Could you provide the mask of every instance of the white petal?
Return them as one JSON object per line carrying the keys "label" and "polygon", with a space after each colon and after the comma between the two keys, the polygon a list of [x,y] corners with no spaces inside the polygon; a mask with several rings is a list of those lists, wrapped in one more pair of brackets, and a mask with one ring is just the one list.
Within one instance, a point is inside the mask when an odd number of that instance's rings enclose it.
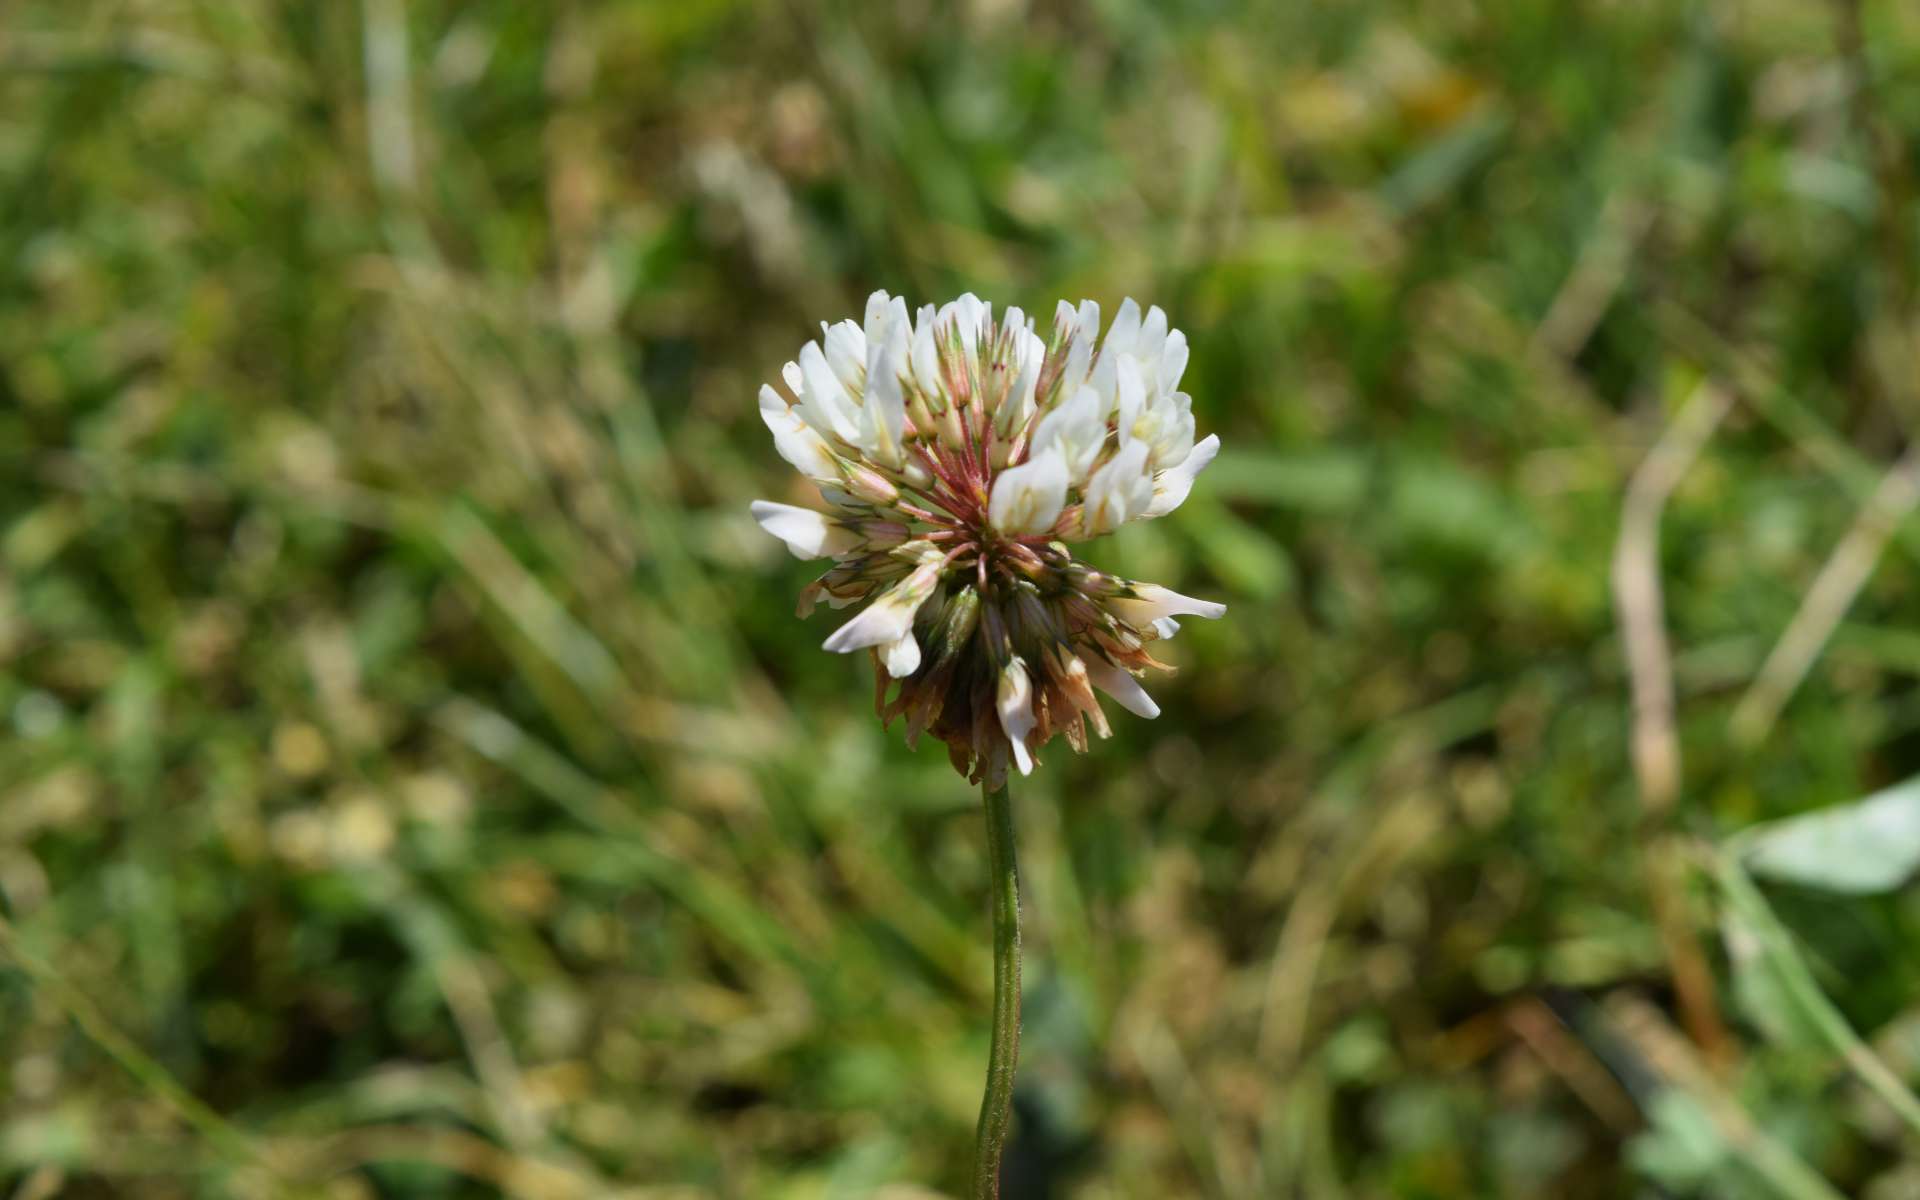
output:
{"label": "white petal", "polygon": [[1163,640],[1172,638],[1178,631],[1180,627],[1178,621],[1171,617],[1162,617],[1152,621],[1152,626],[1158,638]]}
{"label": "white petal", "polygon": [[966,293],[944,307],[942,314],[943,319],[950,317],[959,333],[965,355],[971,356],[975,355],[983,324],[991,319],[991,308],[971,293]]}
{"label": "white petal", "polygon": [[822,647],[827,651],[845,653],[869,647],[891,644],[910,634],[914,611],[899,605],[888,604],[884,595],[843,625],[825,640]]}
{"label": "white petal", "polygon": [[878,290],[870,294],[866,304],[864,318],[864,332],[870,352],[873,343],[879,340],[884,331],[884,326],[891,297],[885,290]]}
{"label": "white petal", "polygon": [[1158,377],[1159,391],[1163,394],[1170,394],[1177,390],[1189,358],[1189,347],[1184,333],[1177,329],[1169,331],[1161,356]]}
{"label": "white petal", "polygon": [[1170,404],[1163,404],[1154,408],[1155,424],[1149,439],[1150,459],[1156,468],[1169,467],[1182,463],[1190,456],[1194,443],[1195,424],[1191,411],[1191,398],[1184,393],[1175,393]]}
{"label": "white petal", "polygon": [[802,397],[804,390],[804,376],[797,362],[788,361],[782,368],[782,376],[789,389],[796,398]]}
{"label": "white petal", "polygon": [[1097,302],[1089,299],[1081,302],[1077,314],[1077,331],[1072,338],[1062,376],[1064,392],[1070,395],[1087,380],[1099,331],[1100,311]]}
{"label": "white petal", "polygon": [[1102,345],[1102,354],[1131,351],[1135,345],[1141,330],[1141,314],[1138,304],[1130,297],[1123,299]]}
{"label": "white petal", "polygon": [[1214,620],[1226,612],[1225,605],[1189,597],[1155,584],[1142,584],[1135,587],[1135,595],[1131,597],[1116,597],[1107,601],[1107,606],[1122,619],[1135,626],[1146,626],[1162,616],[1188,615]]}
{"label": "white petal", "polygon": [[1025,329],[1027,324],[1026,318],[1023,310],[1017,306],[1010,306],[1004,310],[1001,326],[1001,333],[1004,338],[1011,339],[1019,332]]}
{"label": "white petal", "polygon": [[1066,462],[1057,448],[1047,447],[1026,463],[1001,472],[995,480],[989,502],[989,517],[993,528],[1007,533],[1044,534],[1051,530],[1064,505],[1068,486]]}
{"label": "white petal", "polygon": [[1024,741],[1037,723],[1033,712],[1031,683],[1022,661],[1016,656],[1003,671],[997,687],[996,708],[1000,724],[1010,743],[1018,768],[1023,775],[1031,774],[1032,760]]}
{"label": "white petal", "polygon": [[1035,455],[1050,447],[1060,451],[1065,461],[1070,482],[1081,485],[1085,482],[1104,443],[1107,431],[1100,397],[1091,387],[1080,387],[1071,393],[1070,398],[1043,416],[1037,425],[1031,443]]}
{"label": "white petal", "polygon": [[1168,336],[1168,321],[1165,312],[1156,305],[1150,307],[1142,324],[1134,348],[1134,354],[1144,362],[1151,362],[1157,359]]}
{"label": "white petal", "polygon": [[1077,313],[1074,306],[1063,299],[1057,302],[1054,323],[1055,336],[1063,341],[1071,337],[1077,326]]}
{"label": "white petal", "polygon": [[1138,716],[1148,719],[1156,718],[1160,712],[1159,707],[1132,674],[1095,655],[1083,656],[1090,681],[1126,709]]}
{"label": "white petal", "polygon": [[1094,473],[1087,485],[1080,518],[1080,533],[1087,538],[1108,533],[1142,513],[1153,498],[1153,480],[1147,468],[1147,446],[1138,440],[1125,444],[1113,458]]}
{"label": "white petal", "polygon": [[812,510],[764,500],[755,500],[751,506],[752,515],[764,530],[783,541],[796,558],[813,559],[844,554],[858,547],[863,542],[858,534]]}
{"label": "white petal", "polygon": [[837,481],[839,477],[836,457],[821,436],[812,428],[769,386],[763,384],[760,394],[760,410],[763,421],[773,435],[778,452],[800,473],[816,481]]}
{"label": "white petal", "polygon": [[1116,352],[1103,351],[1095,362],[1086,385],[1096,392],[1103,402],[1101,412],[1102,420],[1113,415],[1117,406],[1117,382],[1119,362],[1124,356]]}
{"label": "white petal", "polygon": [[909,632],[896,641],[888,644],[882,653],[883,661],[890,677],[901,678],[911,675],[918,669],[921,661],[921,650],[913,634]]}
{"label": "white petal", "polygon": [[1154,478],[1155,495],[1144,515],[1149,518],[1162,516],[1176,509],[1189,496],[1196,477],[1216,456],[1220,445],[1218,435],[1210,435],[1193,447],[1185,459],[1177,465],[1161,471]]}
{"label": "white petal", "polygon": [[904,298],[894,298],[886,309],[884,338],[896,351],[904,369],[910,347],[913,327]]}
{"label": "white petal", "polygon": [[899,375],[907,369],[904,303],[896,301],[898,312],[890,314],[884,309],[877,319],[876,337],[870,339],[862,427],[864,447],[883,465],[898,469],[905,461],[902,445],[904,429],[905,403]]}
{"label": "white petal", "polygon": [[1145,385],[1139,362],[1129,353],[1122,353],[1116,359],[1116,427],[1124,438],[1134,436],[1134,430],[1146,403]]}
{"label": "white petal", "polygon": [[822,647],[828,651],[844,653],[873,646],[891,645],[910,635],[915,614],[937,586],[942,555],[936,547],[924,542],[918,545],[922,551],[919,567],[893,585],[865,609],[827,638]]}
{"label": "white petal", "polygon": [[837,436],[850,444],[857,443],[858,429],[851,400],[817,343],[809,342],[802,348],[799,361],[805,382],[805,388],[798,410],[807,423],[823,435]]}
{"label": "white petal", "polygon": [[[1148,443],[1150,463],[1157,469],[1170,467],[1185,460],[1193,446],[1194,423],[1191,412],[1191,397],[1184,393],[1163,394],[1150,392],[1132,420],[1119,426],[1122,434]],[[1123,420],[1127,409],[1123,390],[1122,412]]]}
{"label": "white petal", "polygon": [[1100,307],[1096,301],[1084,298],[1078,309],[1079,327],[1081,335],[1091,343],[1098,338],[1100,327]]}
{"label": "white petal", "polygon": [[825,358],[834,375],[850,393],[857,393],[861,386],[868,353],[867,339],[861,326],[850,320],[843,320],[824,330]]}
{"label": "white petal", "polygon": [[1046,348],[1045,343],[1030,331],[1022,329],[1014,333],[1014,359],[1018,372],[996,419],[996,426],[1002,437],[1009,437],[1026,426],[1034,412],[1037,383]]}
{"label": "white petal", "polygon": [[919,318],[913,333],[910,351],[910,361],[914,378],[921,391],[931,397],[941,395],[941,384],[935,334],[938,312],[929,304],[920,310]]}

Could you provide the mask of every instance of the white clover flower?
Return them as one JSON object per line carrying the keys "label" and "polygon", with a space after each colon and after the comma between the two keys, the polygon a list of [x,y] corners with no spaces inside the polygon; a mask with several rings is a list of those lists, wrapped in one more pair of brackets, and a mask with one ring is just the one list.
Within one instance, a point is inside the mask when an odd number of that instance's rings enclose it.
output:
{"label": "white clover flower", "polygon": [[1103,738],[1109,730],[1094,688],[1143,718],[1160,712],[1137,678],[1156,662],[1147,646],[1178,631],[1176,616],[1219,617],[1224,606],[1097,572],[1074,558],[1067,544],[1167,514],[1183,502],[1220,444],[1214,435],[1196,443],[1190,396],[1177,389],[1189,355],[1186,340],[1159,309],[1124,301],[1101,342],[1098,304],[1058,305],[1049,343],[1017,307],[995,321],[991,307],[970,294],[910,317],[904,300],[875,292],[862,321],[827,325],[781,373],[792,399],[762,387],[759,408],[782,457],[819,487],[830,513],[756,500],[752,515],[799,558],[832,558],[835,564],[801,594],[801,616],[823,597],[835,608],[869,602],[824,642],[828,651],[870,650],[882,668],[876,703],[885,722],[904,715],[910,743],[930,728],[947,744],[956,768],[997,788],[1011,764],[1027,774],[1035,751],[1058,733],[1084,751],[1088,721]]}

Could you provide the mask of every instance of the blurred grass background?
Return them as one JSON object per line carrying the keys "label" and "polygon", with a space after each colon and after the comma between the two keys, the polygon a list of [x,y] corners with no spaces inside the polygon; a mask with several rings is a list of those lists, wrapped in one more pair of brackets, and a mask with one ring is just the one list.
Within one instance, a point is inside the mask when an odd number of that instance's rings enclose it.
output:
{"label": "blurred grass background", "polygon": [[[1762,822],[1847,802],[1920,771],[1920,542],[1903,445],[1920,408],[1913,350],[1920,9],[1894,1],[1258,3],[452,0],[12,0],[0,14],[0,1178],[11,1197],[936,1197],[961,1186],[985,1058],[990,974],[979,802],[934,745],[912,754],[871,719],[867,664],[817,651],[829,623],[791,615],[806,569],[751,525],[748,499],[807,500],[766,439],[752,396],[813,330],[883,286],[920,304],[967,291],[1044,313],[1058,297],[1157,301],[1192,338],[1195,412],[1228,448],[1179,514],[1092,547],[1098,564],[1230,604],[1181,635],[1159,722],[1129,719],[1084,759],[1057,748],[1016,797],[1028,905],[1027,1028],[1010,1197],[1920,1197],[1920,1151],[1897,1097],[1920,1066],[1920,912],[1911,893],[1711,883],[1721,844]],[[1696,433],[1657,528],[1682,768],[1673,800],[1634,774],[1626,663],[1608,576],[1629,478],[1668,428]],[[1803,988],[1824,989],[1893,1084],[1868,1093]],[[1820,615],[1805,671],[1761,667],[1807,604]]]}

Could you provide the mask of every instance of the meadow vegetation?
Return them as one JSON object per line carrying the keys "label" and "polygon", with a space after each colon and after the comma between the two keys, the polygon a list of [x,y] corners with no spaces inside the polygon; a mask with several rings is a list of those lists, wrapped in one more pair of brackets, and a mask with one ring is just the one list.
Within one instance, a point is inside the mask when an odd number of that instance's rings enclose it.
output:
{"label": "meadow vegetation", "polygon": [[981,802],[932,743],[912,753],[872,718],[870,665],[816,648],[834,622],[791,611],[808,573],[748,517],[751,498],[810,499],[765,437],[754,396],[823,320],[855,315],[874,287],[933,303],[967,291],[1046,315],[1057,298],[1158,302],[1193,344],[1185,388],[1225,449],[1180,512],[1089,546],[1097,565],[1229,605],[1180,634],[1154,723],[1109,708],[1116,734],[1083,758],[1056,744],[1015,794],[1026,903],[1026,1027],[1009,1198],[1913,1197],[1920,1194],[1918,800],[1896,787],[1920,771],[1920,489],[1915,154],[1920,147],[1920,7],[1889,0],[1494,0],[1490,3],[728,0],[10,0],[0,18],[0,1189],[12,1197],[930,1198],[961,1188],[986,1053],[990,946]]}

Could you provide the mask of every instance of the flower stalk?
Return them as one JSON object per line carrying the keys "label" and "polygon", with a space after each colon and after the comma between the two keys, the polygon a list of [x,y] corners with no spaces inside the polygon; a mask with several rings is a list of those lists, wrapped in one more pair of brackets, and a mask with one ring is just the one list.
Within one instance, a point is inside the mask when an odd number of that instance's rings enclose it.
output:
{"label": "flower stalk", "polygon": [[1010,1127],[1020,1033],[1021,971],[1018,877],[1009,789],[1004,785],[983,788],[992,893],[992,917],[994,948],[994,986],[991,1043],[986,1084],[977,1129],[972,1195],[975,1200],[998,1200],[1004,1147]]}
{"label": "flower stalk", "polygon": [[755,519],[800,559],[832,559],[832,566],[802,590],[798,612],[804,619],[822,600],[835,609],[862,606],[822,643],[829,652],[867,651],[875,662],[875,709],[884,726],[901,719],[909,746],[928,732],[946,744],[954,768],[983,787],[992,887],[994,1000],[987,1082],[977,1127],[972,1196],[996,1200],[1012,1112],[1020,1017],[1019,898],[1008,777],[1034,771],[1040,750],[1058,736],[1076,753],[1112,731],[1096,691],[1143,719],[1161,711],[1139,680],[1150,670],[1172,670],[1154,652],[1181,629],[1176,617],[1220,618],[1225,606],[1097,570],[1078,559],[1073,545],[1176,510],[1219,448],[1218,437],[1197,438],[1191,396],[1178,389],[1189,357],[1187,340],[1160,309],[1124,300],[1103,335],[1097,303],[1057,304],[1048,341],[1020,308],[993,309],[971,294],[911,316],[903,299],[875,292],[863,320],[826,325],[780,372],[787,393],[763,385],[759,409],[781,455],[819,490],[826,512],[761,499],[750,508]]}

